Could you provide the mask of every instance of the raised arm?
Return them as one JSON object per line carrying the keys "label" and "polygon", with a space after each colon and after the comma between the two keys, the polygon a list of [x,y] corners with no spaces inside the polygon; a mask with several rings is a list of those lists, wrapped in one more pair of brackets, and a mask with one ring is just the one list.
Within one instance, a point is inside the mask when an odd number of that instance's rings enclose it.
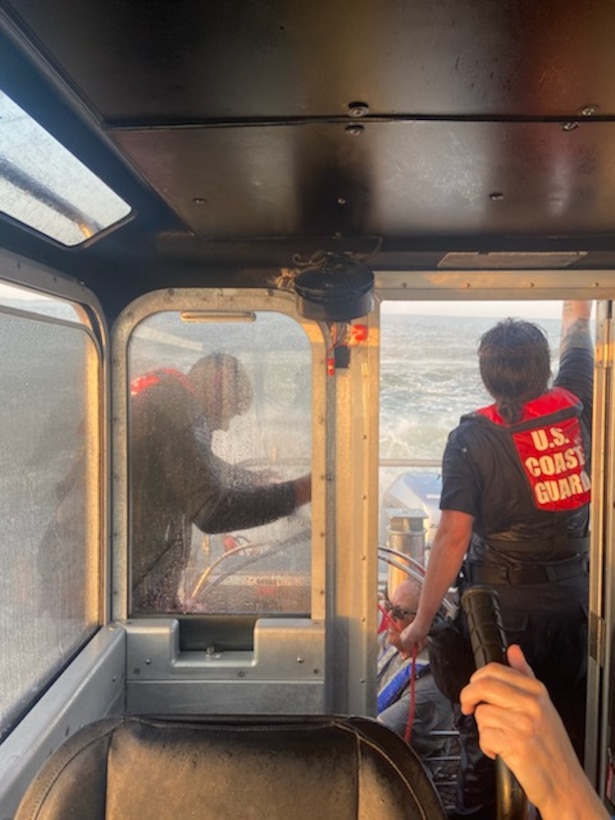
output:
{"label": "raised arm", "polygon": [[560,348],[560,354],[564,352],[568,347],[578,347],[591,346],[591,340],[589,326],[593,303],[592,301],[584,301],[576,300],[574,301],[564,301],[562,305],[562,314]]}

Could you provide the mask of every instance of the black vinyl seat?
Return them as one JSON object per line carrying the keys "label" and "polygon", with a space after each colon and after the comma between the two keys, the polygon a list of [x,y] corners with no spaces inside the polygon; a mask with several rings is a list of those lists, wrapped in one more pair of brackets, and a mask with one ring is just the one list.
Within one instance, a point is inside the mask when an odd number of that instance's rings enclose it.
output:
{"label": "black vinyl seat", "polygon": [[104,718],[80,729],[47,760],[23,797],[14,820],[240,820],[416,820],[443,820],[444,814],[439,798],[418,756],[396,735],[372,719],[353,717],[322,717],[235,716],[231,718],[165,719],[137,717]]}

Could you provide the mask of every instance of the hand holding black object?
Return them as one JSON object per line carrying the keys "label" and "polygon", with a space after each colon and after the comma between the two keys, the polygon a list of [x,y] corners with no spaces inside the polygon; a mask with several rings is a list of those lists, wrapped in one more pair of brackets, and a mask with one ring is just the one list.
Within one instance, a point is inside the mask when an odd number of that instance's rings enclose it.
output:
{"label": "hand holding black object", "polygon": [[[491,662],[495,662],[507,665],[506,654],[507,643],[502,625],[498,600],[495,591],[487,587],[475,586],[463,593],[461,603],[466,616],[476,667],[481,668]],[[497,756],[496,761],[497,793],[497,820],[524,820],[527,815],[527,803],[524,792],[510,769]]]}

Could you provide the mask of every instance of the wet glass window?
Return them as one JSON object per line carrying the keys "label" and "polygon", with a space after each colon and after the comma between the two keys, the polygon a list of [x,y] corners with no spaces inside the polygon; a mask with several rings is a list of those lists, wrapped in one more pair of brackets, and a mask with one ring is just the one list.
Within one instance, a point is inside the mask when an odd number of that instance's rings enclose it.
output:
{"label": "wet glass window", "polygon": [[78,245],[128,216],[131,208],[101,180],[4,93],[0,89],[0,211],[66,246]]}
{"label": "wet glass window", "polygon": [[[0,737],[5,733],[53,676],[95,630],[100,621],[99,580],[100,465],[98,409],[99,356],[94,341],[86,329],[75,322],[69,323],[51,318],[50,299],[44,299],[44,310],[39,310],[39,297],[21,292],[18,310],[0,306],[0,388],[2,392],[0,466],[0,550],[2,557],[0,624],[1,663],[0,668]],[[57,312],[60,316],[67,306],[58,300]]]}
{"label": "wet glass window", "polygon": [[309,473],[311,446],[311,346],[302,328],[289,317],[269,311],[225,315],[166,311],[150,316],[136,327],[128,347],[130,390],[128,416],[129,533],[131,613],[309,613],[311,590],[310,504],[296,506],[296,480]]}

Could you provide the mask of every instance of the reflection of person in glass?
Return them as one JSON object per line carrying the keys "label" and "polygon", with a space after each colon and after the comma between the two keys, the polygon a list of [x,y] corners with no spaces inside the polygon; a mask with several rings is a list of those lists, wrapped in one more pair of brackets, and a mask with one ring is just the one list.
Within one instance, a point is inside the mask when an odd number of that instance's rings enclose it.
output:
{"label": "reflection of person in glass", "polygon": [[132,611],[173,611],[179,608],[177,595],[180,579],[190,554],[192,524],[207,534],[255,527],[288,515],[311,500],[311,476],[307,474],[295,480],[264,484],[257,473],[236,467],[215,456],[212,450],[212,434],[217,430],[228,430],[232,418],[246,412],[252,402],[252,388],[244,368],[235,357],[222,353],[214,353],[197,360],[187,375],[172,369],[154,370],[134,379],[131,384],[129,435],[130,495],[132,558]]}

